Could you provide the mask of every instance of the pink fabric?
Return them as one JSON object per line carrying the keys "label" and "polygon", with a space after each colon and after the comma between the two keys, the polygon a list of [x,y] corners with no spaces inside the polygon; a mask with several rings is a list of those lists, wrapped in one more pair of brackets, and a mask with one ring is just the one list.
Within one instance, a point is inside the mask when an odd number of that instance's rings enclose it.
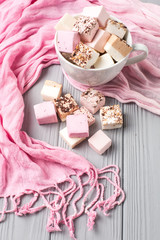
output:
{"label": "pink fabric", "polygon": [[[103,4],[106,8],[109,13],[120,18],[124,22],[131,32],[133,40],[133,43],[143,43],[147,46],[149,50],[149,54],[147,58],[140,63],[131,65],[127,67],[124,67],[120,74],[113,80],[106,84],[94,88],[101,91],[106,96],[115,98],[123,103],[134,102],[139,106],[152,112],[156,114],[160,115],[160,30],[160,16],[159,12],[160,10],[160,6],[155,6],[157,5],[143,3],[138,0],[120,0],[118,1],[114,0],[106,1],[108,0],[100,1],[91,1],[97,4]],[[64,73],[66,77],[73,86],[83,91],[88,88],[86,86],[77,82],[72,79],[66,74]],[[134,56],[138,53],[133,52],[130,56]]]}
{"label": "pink fabric", "polygon": [[[82,157],[64,149],[51,146],[41,141],[29,137],[25,132],[21,131],[24,115],[24,104],[22,94],[30,88],[36,81],[40,75],[42,69],[52,64],[58,64],[58,62],[54,47],[54,26],[61,16],[66,12],[73,13],[77,13],[81,11],[84,6],[89,6],[95,4],[104,4],[109,12],[116,15],[124,21],[130,29],[133,35],[134,40],[146,43],[150,50],[149,59],[140,64],[136,65],[124,69],[117,79],[106,85],[103,89],[109,95],[125,102],[129,101],[133,101],[149,110],[159,114],[159,84],[158,80],[160,73],[158,68],[159,50],[158,40],[159,36],[159,7],[148,4],[143,4],[136,0],[110,0],[103,1],[71,0],[41,0],[37,1],[33,0],[0,0],[0,102],[0,197],[4,197],[4,206],[1,212],[0,222],[4,219],[4,214],[14,212],[19,215],[31,214],[41,210],[46,207],[50,210],[50,214],[47,225],[47,231],[60,231],[60,225],[65,224],[69,229],[71,237],[75,239],[73,220],[85,212],[88,216],[88,226],[91,230],[95,221],[97,207],[106,215],[108,215],[109,210],[120,204],[124,201],[124,193],[120,186],[119,170],[117,166],[113,165],[100,170],[95,168],[92,164]],[[106,199],[104,184],[99,180],[105,180],[109,182],[113,188],[113,194]],[[24,195],[33,195],[33,198],[26,204],[22,206],[21,200]],[[75,213],[70,216],[66,215],[68,206],[71,201]],[[87,198],[94,190],[95,196],[87,206],[86,202]],[[40,196],[44,203],[38,207],[34,207],[34,203],[38,200]],[[67,188],[62,190],[59,183],[68,182]],[[81,210],[77,209],[76,204],[82,198]],[[82,181],[83,173],[88,176],[87,182]],[[10,198],[12,204],[12,208],[8,209],[7,204]],[[88,192],[84,192],[84,185],[89,185]],[[57,196],[52,200],[47,197],[51,195]],[[72,179],[72,175],[77,176],[77,182]],[[76,192],[79,192],[79,196],[74,197]]]}

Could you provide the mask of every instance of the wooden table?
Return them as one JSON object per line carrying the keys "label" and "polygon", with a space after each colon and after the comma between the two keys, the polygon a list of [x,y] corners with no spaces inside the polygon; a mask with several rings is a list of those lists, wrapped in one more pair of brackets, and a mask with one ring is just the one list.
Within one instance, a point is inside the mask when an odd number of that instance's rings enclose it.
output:
{"label": "wooden table", "polygon": [[[160,117],[140,108],[135,103],[125,104],[119,103],[122,109],[124,116],[124,127],[121,129],[107,132],[113,143],[112,147],[102,156],[94,153],[92,149],[88,147],[87,142],[83,142],[77,147],[73,151],[84,156],[98,168],[111,164],[117,164],[121,170],[121,175],[122,187],[125,191],[126,197],[124,204],[111,211],[111,215],[107,217],[100,215],[97,219],[94,230],[88,231],[86,224],[87,216],[83,216],[76,220],[75,224],[76,228],[76,235],[79,240],[102,240],[106,239],[111,240],[159,240],[160,238],[160,154]],[[50,125],[40,126],[36,122],[33,110],[33,105],[42,101],[40,91],[46,79],[55,80],[63,84],[63,93],[71,93],[79,103],[80,91],[73,88],[64,77],[60,66],[51,66],[43,71],[40,78],[34,86],[24,95],[25,109],[25,116],[23,125],[23,129],[32,137],[45,141],[54,146],[59,146],[70,149],[59,136],[59,130],[65,126],[65,123],[54,124]],[[0,224],[0,239],[4,240],[70,240],[67,228],[63,226],[63,232],[49,234],[45,228],[49,212],[45,209],[37,214],[30,216],[22,217],[18,217],[13,214],[8,215],[6,221]],[[97,123],[91,127],[91,135],[100,128],[100,124],[98,120],[98,114],[96,114]],[[119,102],[116,99],[106,98],[107,104],[114,104]],[[143,2],[151,2],[160,4],[160,0],[143,0]],[[0,207],[2,207],[2,201],[0,201]]]}

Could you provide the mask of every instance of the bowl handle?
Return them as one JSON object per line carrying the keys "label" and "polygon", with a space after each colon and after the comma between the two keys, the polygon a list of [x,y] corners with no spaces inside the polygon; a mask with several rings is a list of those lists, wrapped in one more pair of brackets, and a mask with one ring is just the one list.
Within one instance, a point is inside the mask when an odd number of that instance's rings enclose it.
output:
{"label": "bowl handle", "polygon": [[138,43],[137,44],[133,44],[132,48],[132,52],[135,51],[142,51],[142,53],[137,56],[133,57],[128,59],[125,65],[126,66],[139,62],[143,60],[147,57],[148,53],[148,49],[146,45]]}

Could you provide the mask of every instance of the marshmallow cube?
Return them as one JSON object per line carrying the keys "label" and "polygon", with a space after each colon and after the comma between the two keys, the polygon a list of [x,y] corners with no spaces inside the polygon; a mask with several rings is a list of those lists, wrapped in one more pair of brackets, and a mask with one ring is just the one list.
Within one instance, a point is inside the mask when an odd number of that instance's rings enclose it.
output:
{"label": "marshmallow cube", "polygon": [[90,126],[95,123],[95,119],[93,115],[90,113],[88,109],[83,106],[78,109],[79,110],[74,111],[73,115],[74,114],[75,115],[81,114],[85,114],[87,117],[88,121],[88,125]]}
{"label": "marshmallow cube", "polygon": [[73,31],[75,31],[79,32],[81,39],[82,42],[91,42],[99,28],[99,25],[96,19],[89,17],[84,16],[80,16],[79,18],[78,16],[76,23],[74,24]]}
{"label": "marshmallow cube", "polygon": [[111,35],[111,36],[104,47],[104,48],[111,56],[114,60],[118,62],[119,61],[120,61],[130,53],[132,49],[132,47],[127,44],[125,40],[121,40],[120,38],[115,35]]}
{"label": "marshmallow cube", "polygon": [[60,97],[60,98],[54,100],[55,105],[57,110],[58,115],[61,120],[61,121],[65,121],[68,114],[69,115],[73,113],[73,112],[79,108],[77,103],[76,103],[74,99],[71,95],[71,94],[67,93],[69,94],[65,94],[65,95]]}
{"label": "marshmallow cube", "polygon": [[94,65],[95,69],[100,68],[106,68],[110,67],[114,65],[114,62],[111,56],[107,53],[106,53],[102,55],[98,58],[98,59]]}
{"label": "marshmallow cube", "polygon": [[111,34],[113,34],[117,36],[122,39],[123,38],[127,31],[127,27],[122,23],[109,19],[107,24],[106,31],[110,33]]}
{"label": "marshmallow cube", "polygon": [[70,147],[71,148],[73,148],[86,139],[87,138],[72,138],[68,136],[68,131],[66,126],[65,128],[60,131],[60,135],[64,140]]}
{"label": "marshmallow cube", "polygon": [[58,122],[57,116],[56,114],[55,107],[53,103],[48,101],[49,102],[45,102],[34,105],[34,110],[36,118],[39,124],[43,124],[54,123]]}
{"label": "marshmallow cube", "polygon": [[101,53],[104,53],[105,52],[104,47],[106,43],[110,36],[110,32],[109,34],[108,32],[101,29],[99,29],[94,38],[92,41],[92,42],[86,44],[91,47],[97,51]]}
{"label": "marshmallow cube", "polygon": [[95,114],[103,105],[104,107],[105,102],[105,98],[103,94],[98,91],[93,89],[94,88],[90,88],[81,94],[80,101],[81,105],[85,106],[92,114]]}
{"label": "marshmallow cube", "polygon": [[68,31],[58,31],[57,34],[57,42],[58,50],[61,52],[72,53],[76,46],[80,41],[80,36],[78,32]]}
{"label": "marshmallow cube", "polygon": [[55,27],[56,31],[62,30],[67,31],[71,31],[73,27],[74,23],[75,25],[76,20],[75,18],[67,13],[58,21],[58,22]]}
{"label": "marshmallow cube", "polygon": [[99,154],[103,154],[111,145],[112,144],[111,140],[102,130],[98,130],[93,136],[88,139],[89,146],[96,152]]}
{"label": "marshmallow cube", "polygon": [[82,15],[89,16],[97,19],[99,24],[99,26],[104,28],[106,25],[109,18],[109,14],[108,14],[103,6],[97,6],[93,7],[85,7],[83,10]]}
{"label": "marshmallow cube", "polygon": [[62,84],[60,84],[50,80],[46,80],[41,91],[41,95],[43,99],[43,100],[48,101],[52,101],[57,98],[61,96],[62,90]]}
{"label": "marshmallow cube", "polygon": [[72,138],[77,137],[75,138],[88,137],[89,135],[89,128],[88,123],[87,116],[83,114],[78,114],[80,115],[68,115],[66,118],[66,124],[68,132],[68,136]]}
{"label": "marshmallow cube", "polygon": [[102,126],[102,129],[110,129],[121,128],[123,124],[123,119],[121,110],[119,106],[120,105],[114,105],[112,106],[105,106],[100,109],[100,118]]}
{"label": "marshmallow cube", "polygon": [[76,46],[76,48],[71,55],[70,60],[74,63],[80,67],[85,68],[83,69],[88,69],[92,67],[97,60],[99,56],[99,53],[98,53],[93,49],[89,47],[81,42]]}

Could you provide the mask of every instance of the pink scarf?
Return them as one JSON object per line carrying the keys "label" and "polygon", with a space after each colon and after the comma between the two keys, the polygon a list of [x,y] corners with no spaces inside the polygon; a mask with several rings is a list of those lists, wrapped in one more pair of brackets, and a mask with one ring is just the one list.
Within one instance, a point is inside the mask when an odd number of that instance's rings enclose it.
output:
{"label": "pink scarf", "polygon": [[[114,97],[123,102],[127,102],[134,101],[139,105],[155,113],[160,114],[159,86],[158,79],[160,76],[160,71],[157,66],[160,51],[159,38],[160,21],[158,17],[160,8],[156,6],[148,4],[143,4],[136,0],[123,0],[119,1],[115,0],[98,1],[76,0],[41,0],[37,1],[33,0],[0,0],[0,103],[0,197],[4,197],[4,206],[1,212],[0,222],[4,219],[5,213],[13,212],[20,216],[27,214],[32,214],[45,208],[49,208],[50,214],[47,225],[47,231],[60,231],[61,224],[65,224],[68,227],[71,237],[75,239],[74,234],[74,227],[73,220],[78,217],[83,213],[88,214],[88,228],[92,229],[97,214],[96,209],[100,210],[107,216],[110,210],[124,201],[124,193],[120,186],[119,170],[117,166],[113,165],[101,169],[97,169],[89,162],[84,158],[64,149],[51,146],[41,141],[33,139],[21,130],[24,114],[24,104],[22,94],[30,88],[36,81],[40,75],[42,69],[52,64],[58,64],[58,62],[54,47],[54,37],[55,33],[54,26],[59,19],[65,12],[74,13],[80,12],[84,6],[89,6],[95,4],[103,4],[109,13],[116,15],[130,28],[134,40],[145,43],[148,47],[150,51],[148,59],[139,64],[125,68],[122,72],[115,80],[100,88],[108,96]],[[105,190],[102,179],[109,182],[113,188],[113,192],[111,196],[106,199],[104,194]],[[22,205],[21,203],[22,197],[30,194],[34,195],[28,204]],[[70,202],[74,212],[71,216],[67,214],[67,209]],[[41,197],[44,203],[37,207],[33,205]],[[63,191],[59,184],[68,182],[67,186]],[[12,208],[8,209],[7,204],[10,198],[12,202]],[[81,198],[81,208],[77,209],[77,203]],[[88,175],[87,180],[83,181],[83,175]],[[88,186],[88,190],[85,193],[84,186]],[[92,193],[92,198],[85,203]],[[54,195],[54,200],[49,198],[49,196]],[[75,180],[71,177],[74,175],[78,178]],[[80,85],[75,86],[79,88],[84,88]]]}

